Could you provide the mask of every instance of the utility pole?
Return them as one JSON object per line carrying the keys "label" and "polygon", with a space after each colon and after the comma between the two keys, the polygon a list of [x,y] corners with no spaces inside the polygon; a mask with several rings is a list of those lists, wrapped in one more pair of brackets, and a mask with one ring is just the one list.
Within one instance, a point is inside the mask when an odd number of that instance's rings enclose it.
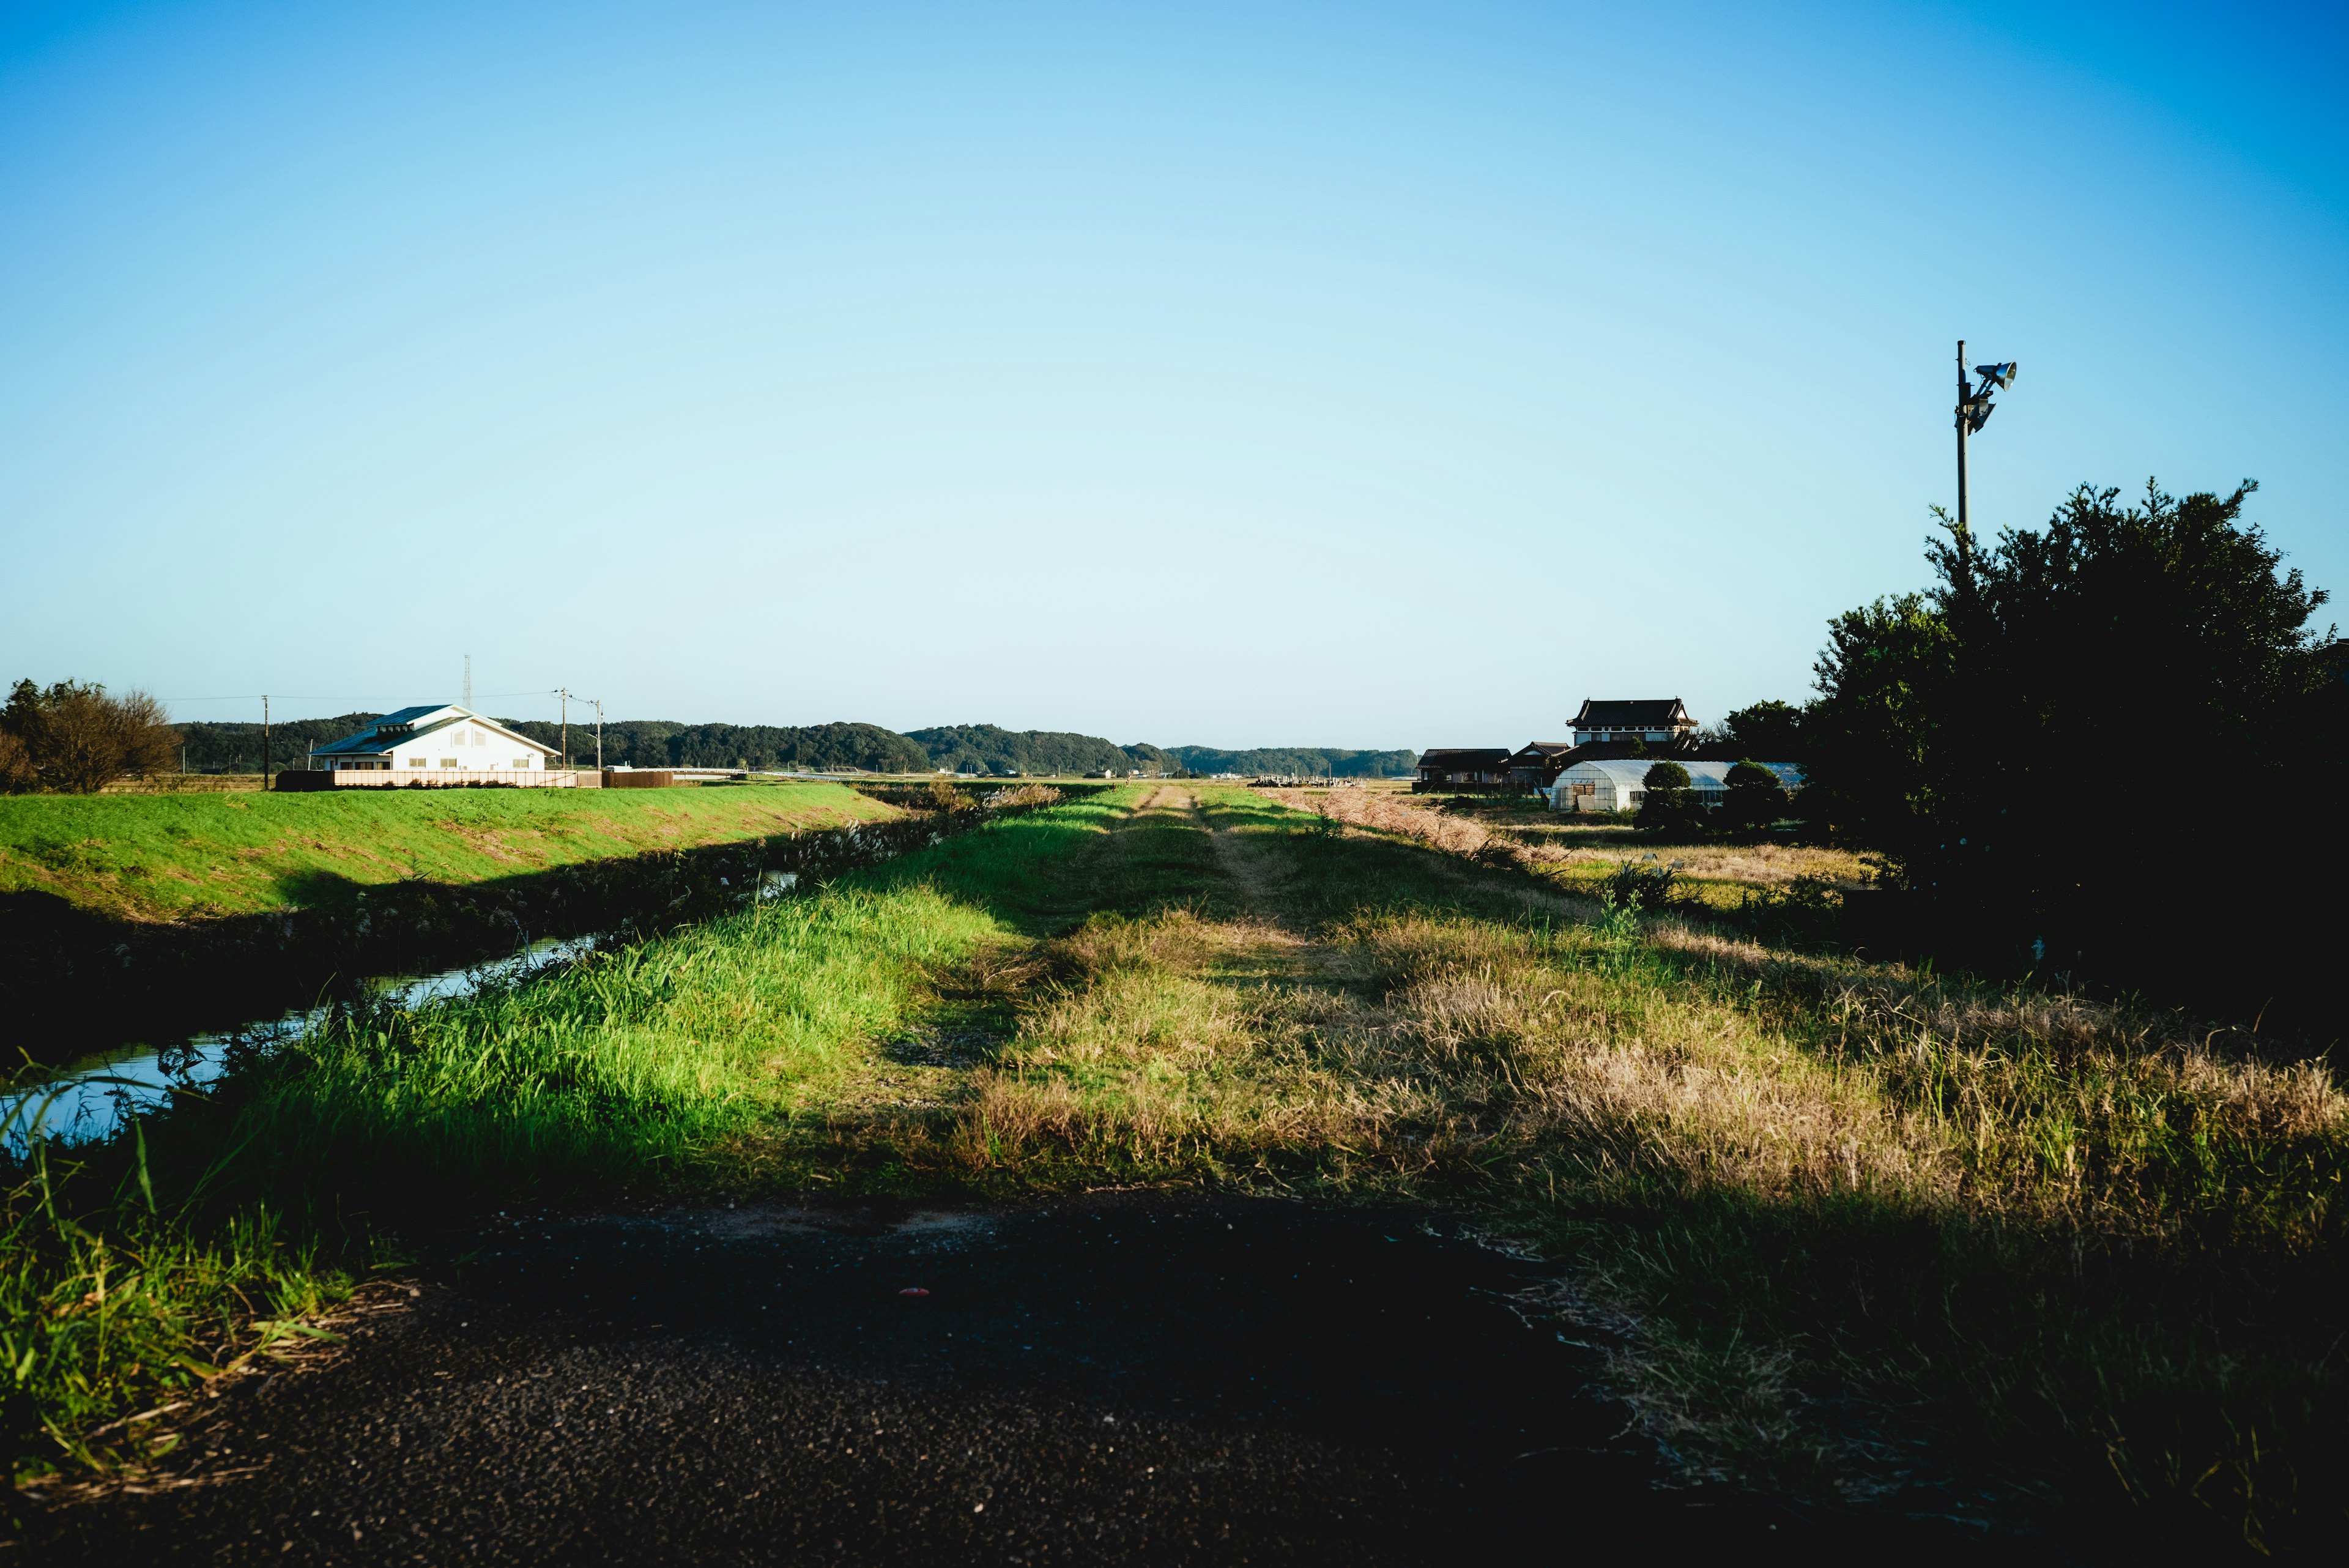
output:
{"label": "utility pole", "polygon": [[602,734],[603,723],[602,703],[600,700],[595,700],[595,711],[596,763],[599,773],[604,767],[603,738]]}
{"label": "utility pole", "polygon": [[264,693],[263,699],[264,711],[264,787],[265,792],[270,789],[272,753],[269,696]]}
{"label": "utility pole", "polygon": [[1958,412],[1956,421],[1957,460],[1957,524],[1955,535],[1960,562],[1960,581],[1970,588],[1971,582],[1971,544],[1969,521],[1968,467],[1969,405],[1973,396],[1966,366],[1964,339],[1957,342]]}
{"label": "utility pole", "polygon": [[1968,447],[1970,435],[1980,431],[1993,411],[1992,393],[2011,387],[2018,367],[2012,361],[1972,367],[1972,373],[1982,379],[1978,388],[1969,379],[1964,340],[1957,341],[1958,377],[1958,402],[1956,410],[1958,496],[1954,533],[1957,560],[1956,582],[1952,585],[1961,598],[1970,599],[1973,590],[1973,549],[1971,533],[1968,486]]}
{"label": "utility pole", "polygon": [[567,710],[568,694],[567,688],[559,690],[558,695],[561,700],[561,742],[564,767],[569,768]]}

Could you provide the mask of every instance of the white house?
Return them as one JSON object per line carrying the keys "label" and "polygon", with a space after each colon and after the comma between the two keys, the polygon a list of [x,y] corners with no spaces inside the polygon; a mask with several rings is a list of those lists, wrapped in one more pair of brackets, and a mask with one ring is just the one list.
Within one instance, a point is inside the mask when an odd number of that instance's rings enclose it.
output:
{"label": "white house", "polygon": [[532,740],[468,709],[454,705],[409,707],[387,715],[352,735],[311,751],[314,767],[333,775],[333,785],[450,784],[489,783],[565,787],[576,782],[572,772],[555,767],[556,749]]}
{"label": "white house", "polygon": [[[1644,800],[1646,773],[1661,761],[1673,761],[1689,774],[1692,795],[1699,805],[1718,806],[1725,798],[1727,775],[1736,763],[1663,758],[1633,758],[1577,763],[1564,770],[1548,791],[1550,809],[1567,811],[1607,811],[1636,809]],[[1762,763],[1789,793],[1801,789],[1804,780],[1800,768],[1791,763]]]}

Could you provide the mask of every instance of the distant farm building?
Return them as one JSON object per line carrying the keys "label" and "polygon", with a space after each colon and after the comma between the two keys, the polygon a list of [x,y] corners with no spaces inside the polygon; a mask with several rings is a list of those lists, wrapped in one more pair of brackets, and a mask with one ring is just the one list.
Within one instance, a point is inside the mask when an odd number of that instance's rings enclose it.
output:
{"label": "distant farm building", "polygon": [[1678,742],[1692,735],[1698,727],[1679,697],[1652,700],[1586,700],[1571,723],[1576,746],[1637,740],[1651,745]]}
{"label": "distant farm building", "polygon": [[1570,764],[1575,748],[1566,742],[1534,742],[1520,749],[1506,759],[1503,766],[1503,777],[1507,784],[1531,790],[1546,790],[1566,766]]}
{"label": "distant farm building", "polygon": [[[1658,763],[1651,757],[1577,762],[1563,770],[1547,793],[1552,810],[1601,812],[1637,809],[1644,801],[1646,774]],[[1672,758],[1690,776],[1692,795],[1700,806],[1718,806],[1726,799],[1726,777],[1736,763]],[[1781,786],[1791,793],[1803,787],[1802,770],[1791,763],[1759,763],[1777,776]]]}
{"label": "distant farm building", "polygon": [[1415,789],[1421,791],[1454,786],[1488,786],[1505,783],[1512,753],[1505,748],[1433,749],[1421,753]]}
{"label": "distant farm building", "polygon": [[[557,751],[456,704],[406,708],[387,715],[352,735],[311,751],[313,768],[322,784],[307,787],[424,785],[443,786],[475,784],[567,787],[577,783],[573,772],[554,767]],[[285,775],[288,783],[305,778],[299,774]]]}

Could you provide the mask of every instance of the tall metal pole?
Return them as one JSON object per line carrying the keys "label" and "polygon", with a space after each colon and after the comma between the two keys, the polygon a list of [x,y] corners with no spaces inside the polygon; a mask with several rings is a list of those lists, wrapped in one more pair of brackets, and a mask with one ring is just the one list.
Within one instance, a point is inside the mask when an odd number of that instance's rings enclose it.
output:
{"label": "tall metal pole", "polygon": [[602,732],[603,723],[602,704],[600,700],[595,700],[595,737],[597,767],[600,773],[604,766],[603,740]]}
{"label": "tall metal pole", "polygon": [[265,793],[270,787],[272,753],[269,698],[265,693],[262,699],[264,706],[264,787]]}
{"label": "tall metal pole", "polygon": [[563,763],[564,769],[569,767],[567,710],[568,694],[567,688],[558,691],[561,701],[561,738]]}
{"label": "tall metal pole", "polygon": [[1961,564],[1970,567],[1971,556],[1968,487],[1968,418],[1966,406],[1970,400],[1971,389],[1966,368],[1964,340],[1957,340],[1958,410],[1956,420],[1957,445],[1957,537]]}

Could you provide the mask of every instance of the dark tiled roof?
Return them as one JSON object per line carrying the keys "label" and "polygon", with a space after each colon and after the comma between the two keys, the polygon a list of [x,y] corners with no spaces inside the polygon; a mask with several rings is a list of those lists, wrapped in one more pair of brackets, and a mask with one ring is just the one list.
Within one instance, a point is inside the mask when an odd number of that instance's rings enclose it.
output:
{"label": "dark tiled roof", "polygon": [[1438,768],[1454,771],[1497,765],[1506,762],[1511,754],[1506,748],[1469,748],[1465,749],[1437,749],[1422,752],[1420,764],[1421,768]]}
{"label": "dark tiled roof", "polygon": [[1660,728],[1690,722],[1680,698],[1652,700],[1587,700],[1572,722],[1577,729],[1640,729]]}
{"label": "dark tiled roof", "polygon": [[1688,736],[1669,742],[1640,742],[1633,740],[1592,742],[1574,748],[1557,760],[1569,766],[1586,761],[1619,760],[1638,757],[1654,761],[1695,759],[1707,753]]}

